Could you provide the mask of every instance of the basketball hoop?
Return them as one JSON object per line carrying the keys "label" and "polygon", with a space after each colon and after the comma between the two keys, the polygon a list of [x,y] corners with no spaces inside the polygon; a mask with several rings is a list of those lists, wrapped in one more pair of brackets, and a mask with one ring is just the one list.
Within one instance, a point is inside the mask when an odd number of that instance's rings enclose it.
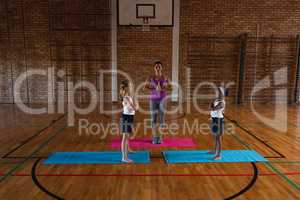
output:
{"label": "basketball hoop", "polygon": [[151,31],[153,27],[166,26],[173,27],[174,15],[174,0],[121,0],[117,0],[118,6],[118,26],[127,26],[131,27],[134,26],[139,27],[140,30],[147,31]]}
{"label": "basketball hoop", "polygon": [[149,31],[150,31],[149,18],[150,17],[143,17],[142,31],[146,32]]}

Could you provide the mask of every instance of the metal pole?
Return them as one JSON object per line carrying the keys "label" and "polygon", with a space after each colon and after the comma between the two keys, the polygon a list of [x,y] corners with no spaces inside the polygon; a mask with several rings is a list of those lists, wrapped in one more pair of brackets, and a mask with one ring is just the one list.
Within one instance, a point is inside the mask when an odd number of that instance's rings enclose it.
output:
{"label": "metal pole", "polygon": [[24,59],[25,63],[26,77],[26,83],[27,99],[28,103],[30,103],[29,90],[29,85],[27,73],[28,72],[27,57],[27,47],[26,43],[25,28],[25,20],[24,1],[26,0],[23,0],[22,3],[22,14],[23,30],[23,34],[24,46],[23,44],[24,50]]}
{"label": "metal pole", "polygon": [[14,84],[13,71],[13,67],[11,59],[11,42],[10,33],[9,22],[8,5],[8,0],[6,0],[6,5],[5,3],[6,8],[6,12],[7,28],[7,35],[9,43],[9,47],[8,54],[9,55],[8,59],[10,63],[10,70],[11,86],[12,98],[13,104],[15,103],[14,96]]}
{"label": "metal pole", "polygon": [[240,53],[239,74],[238,91],[237,100],[237,104],[239,104],[243,103],[243,89],[244,85],[245,69],[246,50],[247,44],[247,34],[240,36]]}
{"label": "metal pole", "polygon": [[297,51],[296,66],[296,79],[294,89],[294,103],[298,103],[299,101],[299,87],[300,65],[300,37],[298,34],[297,36],[296,43],[297,47]]}

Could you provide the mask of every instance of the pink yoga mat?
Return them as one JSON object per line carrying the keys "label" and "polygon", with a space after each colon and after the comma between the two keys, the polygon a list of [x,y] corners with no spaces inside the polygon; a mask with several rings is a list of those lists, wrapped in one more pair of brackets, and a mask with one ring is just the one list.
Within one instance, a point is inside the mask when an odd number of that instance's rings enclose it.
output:
{"label": "pink yoga mat", "polygon": [[[174,137],[170,138],[164,138],[162,144],[155,144],[157,145],[152,144],[152,138],[148,137],[146,138],[138,138],[130,140],[130,147],[137,148],[150,148],[169,147],[196,147],[196,145],[194,142],[192,138],[185,137],[185,138]],[[113,138],[108,145],[109,148],[120,148],[121,143],[121,139],[119,138]]]}

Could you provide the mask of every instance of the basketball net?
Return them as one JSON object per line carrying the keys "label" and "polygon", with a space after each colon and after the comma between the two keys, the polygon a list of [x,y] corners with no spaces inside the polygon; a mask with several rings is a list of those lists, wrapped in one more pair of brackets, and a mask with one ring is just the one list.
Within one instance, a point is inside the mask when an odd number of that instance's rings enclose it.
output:
{"label": "basketball net", "polygon": [[150,31],[149,18],[148,17],[144,17],[143,20],[142,30],[143,32],[147,32]]}

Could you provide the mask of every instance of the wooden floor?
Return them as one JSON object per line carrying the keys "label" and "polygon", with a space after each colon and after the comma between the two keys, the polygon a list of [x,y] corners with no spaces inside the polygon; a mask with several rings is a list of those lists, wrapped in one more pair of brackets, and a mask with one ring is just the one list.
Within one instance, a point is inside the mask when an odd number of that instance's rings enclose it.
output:
{"label": "wooden floor", "polygon": [[[102,140],[103,133],[96,135],[78,134],[78,123],[73,127],[66,127],[66,116],[62,114],[55,114],[31,115],[25,114],[13,105],[0,105],[0,152],[1,156],[0,165],[1,180],[0,185],[0,200],[33,199],[52,199],[56,198],[71,199],[127,199],[131,200],[152,199],[176,200],[211,199],[215,200],[228,198],[236,194],[236,199],[279,199],[300,199],[300,105],[288,106],[288,126],[287,132],[283,133],[265,125],[253,114],[248,106],[239,106],[229,105],[226,111],[226,122],[235,124],[235,134],[226,134],[223,138],[224,149],[254,149],[269,159],[269,164],[259,163],[254,166],[250,163],[242,163],[220,164],[213,163],[205,164],[185,164],[167,165],[159,154],[163,149],[149,149],[152,155],[151,164],[107,165],[54,165],[46,166],[42,162],[50,153],[58,151],[101,151],[106,150],[108,141],[114,136],[110,135]],[[192,114],[184,113],[171,114],[166,117],[168,123],[175,122],[182,125],[185,120],[192,123],[196,119],[202,122],[208,122],[209,116],[193,111]],[[176,136],[185,137],[191,137],[197,142],[197,149],[208,149],[213,145],[210,134],[202,134],[196,130],[191,135],[183,135],[181,129]],[[118,115],[106,115],[95,113],[83,116],[76,116],[76,119],[85,118],[91,123],[95,122],[105,124],[118,121]],[[274,106],[257,105],[256,110],[268,117],[274,116]],[[136,119],[137,125],[150,116],[137,114]],[[254,167],[258,168],[258,176],[255,181]],[[140,137],[144,137],[143,131],[136,133]]]}

